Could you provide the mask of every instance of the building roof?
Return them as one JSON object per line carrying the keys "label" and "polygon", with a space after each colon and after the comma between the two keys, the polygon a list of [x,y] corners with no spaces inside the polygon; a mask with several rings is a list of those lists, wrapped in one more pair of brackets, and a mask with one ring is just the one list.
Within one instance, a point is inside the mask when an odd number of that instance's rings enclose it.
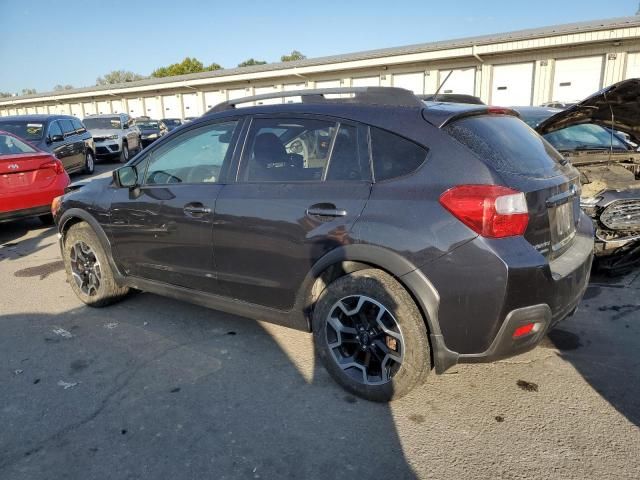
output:
{"label": "building roof", "polygon": [[151,78],[119,84],[100,85],[60,91],[36,93],[36,94],[0,99],[0,103],[14,100],[37,99],[41,97],[91,92],[155,85],[183,81],[221,77],[242,74],[275,71],[293,68],[311,67],[336,63],[357,61],[435,51],[533,39],[556,35],[562,35],[619,28],[640,27],[640,16],[624,17],[556,25],[494,34],[402,46],[320,57],[288,62],[280,62],[254,66],[231,68],[169,77]]}

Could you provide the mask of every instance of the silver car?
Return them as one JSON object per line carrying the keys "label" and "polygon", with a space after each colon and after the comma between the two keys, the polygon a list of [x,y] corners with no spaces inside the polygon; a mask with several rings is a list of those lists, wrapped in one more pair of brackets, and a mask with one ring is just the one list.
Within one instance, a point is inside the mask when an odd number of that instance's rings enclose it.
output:
{"label": "silver car", "polygon": [[129,159],[132,152],[141,150],[140,134],[139,130],[134,127],[131,118],[126,114],[102,114],[86,117],[83,121],[86,127],[92,135],[95,143],[96,153],[96,157],[118,157],[121,163],[126,163]]}

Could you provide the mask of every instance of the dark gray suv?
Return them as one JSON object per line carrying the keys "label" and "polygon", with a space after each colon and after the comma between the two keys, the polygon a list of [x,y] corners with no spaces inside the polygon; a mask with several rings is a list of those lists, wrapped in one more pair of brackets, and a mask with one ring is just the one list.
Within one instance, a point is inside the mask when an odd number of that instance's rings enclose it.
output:
{"label": "dark gray suv", "polygon": [[87,305],[103,306],[124,297],[131,287],[313,332],[317,352],[331,375],[348,390],[367,399],[385,401],[402,396],[425,380],[431,369],[440,374],[458,362],[490,361],[532,349],[555,323],[573,313],[587,286],[593,251],[592,222],[579,210],[580,185],[577,171],[512,111],[479,105],[426,104],[406,90],[391,88],[357,88],[279,93],[301,97],[302,103],[236,108],[236,104],[264,100],[264,95],[220,104],[209,113],[156,142],[107,179],[99,179],[69,192],[53,206],[70,285]]}

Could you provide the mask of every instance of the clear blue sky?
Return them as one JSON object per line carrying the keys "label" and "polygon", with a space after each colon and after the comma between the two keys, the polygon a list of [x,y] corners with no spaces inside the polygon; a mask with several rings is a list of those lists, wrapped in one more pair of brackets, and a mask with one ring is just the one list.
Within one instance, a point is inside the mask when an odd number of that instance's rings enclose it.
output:
{"label": "clear blue sky", "polygon": [[194,56],[205,63],[217,62],[224,67],[233,67],[249,57],[274,62],[294,48],[313,57],[515,30],[555,24],[632,15],[638,10],[638,0],[539,0],[535,1],[501,0],[455,0],[443,1],[421,0],[328,0],[268,1],[120,0],[66,0],[61,2],[48,0],[0,0],[0,91],[16,92],[26,87],[48,92],[55,84],[71,84],[76,87],[93,85],[97,77],[113,70],[124,69],[147,75],[157,67],[180,61],[186,56]]}

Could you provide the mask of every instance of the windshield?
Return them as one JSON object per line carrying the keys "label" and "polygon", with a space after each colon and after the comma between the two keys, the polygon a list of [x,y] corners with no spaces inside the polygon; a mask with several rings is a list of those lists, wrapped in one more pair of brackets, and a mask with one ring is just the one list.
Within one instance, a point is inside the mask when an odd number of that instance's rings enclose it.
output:
{"label": "windshield", "polygon": [[573,150],[604,149],[629,150],[628,146],[617,136],[613,132],[598,125],[592,124],[584,124],[580,125],[575,125],[544,135],[544,138],[558,150],[562,151]]}
{"label": "windshield", "polygon": [[0,129],[13,134],[19,137],[29,141],[42,139],[45,125],[41,122],[17,121],[0,121]]}
{"label": "windshield", "polygon": [[158,129],[159,125],[157,121],[143,121],[141,122],[136,122],[135,125],[142,129]]}
{"label": "windshield", "polygon": [[528,125],[533,128],[536,128],[540,123],[558,112],[558,110],[550,110],[540,109],[542,110],[522,111],[518,111],[522,120]]}
{"label": "windshield", "polygon": [[0,156],[4,155],[8,155],[26,153],[33,153],[37,151],[32,147],[18,139],[12,136],[4,134],[0,134]]}
{"label": "windshield", "polygon": [[119,117],[102,117],[98,118],[86,118],[82,121],[88,130],[103,129],[121,129],[121,122]]}

